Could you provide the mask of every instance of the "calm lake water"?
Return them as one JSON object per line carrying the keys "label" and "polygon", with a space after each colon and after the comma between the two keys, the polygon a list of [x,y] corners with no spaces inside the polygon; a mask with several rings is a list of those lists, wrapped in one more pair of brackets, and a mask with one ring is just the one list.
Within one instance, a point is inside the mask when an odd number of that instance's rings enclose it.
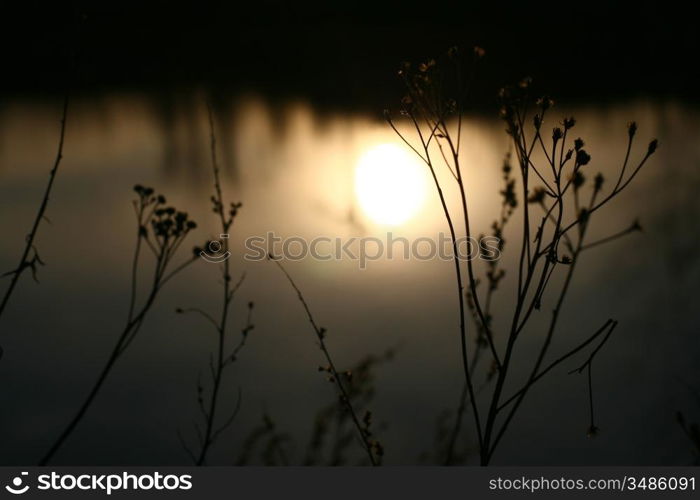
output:
{"label": "calm lake water", "polygon": [[[617,331],[595,362],[594,378],[599,437],[588,440],[586,377],[566,374],[581,363],[574,359],[533,388],[495,458],[496,464],[683,464],[692,461],[692,447],[674,420],[677,409],[698,421],[700,410],[689,387],[698,390],[700,350],[697,322],[700,161],[700,113],[678,102],[636,102],[555,110],[559,118],[572,113],[593,157],[589,171],[601,171],[611,180],[625,153],[627,121],[638,121],[639,156],[653,137],[659,137],[660,150],[631,186],[594,222],[591,239],[618,231],[638,217],[645,230],[585,254],[562,316],[551,356],[567,351],[611,316],[621,321]],[[136,94],[74,100],[71,106],[63,162],[37,246],[46,265],[39,272],[40,285],[25,275],[0,326],[0,340],[6,353],[0,365],[2,446],[0,460],[3,464],[32,463],[39,458],[79,404],[106,359],[126,315],[130,266],[135,230],[131,203],[134,183],[153,186],[179,208],[187,210],[200,225],[191,245],[218,234],[208,199],[212,192],[204,95],[162,103]],[[261,99],[246,96],[217,109],[215,117],[227,199],[244,203],[231,237],[235,273],[248,273],[236,301],[233,332],[242,327],[246,301],[256,301],[255,329],[226,382],[225,404],[233,408],[239,387],[243,394],[241,414],[212,452],[212,463],[232,463],[241,442],[266,411],[294,441],[287,451],[299,461],[308,441],[316,410],[336,397],[316,368],[324,362],[297,298],[273,264],[243,260],[245,237],[273,232],[282,237],[386,237],[434,237],[447,230],[434,189],[428,183],[424,203],[405,224],[389,227],[378,224],[359,206],[354,173],[359,160],[376,145],[400,143],[386,124],[369,116],[320,113],[302,102],[273,107]],[[285,264],[303,290],[319,322],[328,329],[328,344],[340,366],[350,366],[365,355],[398,347],[396,358],[378,368],[373,414],[388,427],[381,432],[389,464],[415,463],[422,452],[431,450],[437,415],[456,406],[462,382],[452,264],[443,260],[374,260],[362,271],[355,260],[304,260]],[[220,304],[217,267],[201,261],[167,287],[134,344],[121,361],[83,423],[58,456],[57,463],[187,463],[176,436],[178,429],[192,437],[198,372],[205,374],[215,335],[199,317],[175,315],[175,307],[198,307],[216,312]],[[0,271],[13,268],[39,202],[55,152],[60,114],[58,102],[6,102],[0,113]],[[500,120],[468,119],[463,135],[464,159],[475,233],[486,232],[498,211],[501,164],[509,143]],[[552,307],[550,299],[523,338],[514,373],[528,371]],[[512,309],[512,297],[496,296],[495,312]],[[506,246],[505,267],[513,270],[514,248]],[[507,244],[516,241],[517,222],[506,233]],[[508,274],[505,288],[512,286],[514,273]]]}

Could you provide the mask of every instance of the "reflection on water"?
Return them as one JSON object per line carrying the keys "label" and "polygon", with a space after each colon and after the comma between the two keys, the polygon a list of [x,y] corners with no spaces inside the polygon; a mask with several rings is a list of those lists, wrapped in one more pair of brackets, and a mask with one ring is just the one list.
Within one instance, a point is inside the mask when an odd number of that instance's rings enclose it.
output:
{"label": "reflection on water", "polygon": [[[672,419],[676,409],[688,407],[689,396],[679,381],[696,382],[699,351],[693,311],[698,273],[696,218],[699,214],[700,115],[679,105],[642,102],[611,107],[564,110],[577,116],[577,130],[594,156],[590,167],[611,175],[624,154],[627,120],[637,120],[642,138],[659,137],[659,155],[594,227],[591,239],[618,230],[639,215],[646,232],[588,254],[564,312],[557,348],[563,351],[610,316],[620,320],[620,329],[597,362],[598,412],[602,434],[595,440],[586,439],[586,394],[583,380],[560,373],[533,390],[495,462],[505,463],[684,463],[690,449]],[[71,107],[62,169],[38,243],[47,266],[40,271],[40,286],[24,279],[1,326],[5,358],[0,366],[0,378],[8,384],[2,394],[3,463],[31,462],[41,454],[86,391],[118,333],[114,327],[126,312],[127,269],[132,247],[131,185],[138,183],[155,186],[200,223],[199,239],[215,235],[215,221],[209,209],[209,144],[204,97],[116,95],[109,98],[77,101]],[[353,237],[392,234],[412,239],[446,230],[439,203],[430,184],[422,209],[403,224],[384,227],[362,210],[356,195],[356,166],[365,153],[382,144],[400,144],[385,124],[364,116],[322,115],[300,103],[271,107],[258,99],[209,96],[215,112],[220,155],[227,175],[227,197],[244,201],[233,239],[237,270],[249,274],[236,312],[241,315],[247,300],[255,300],[260,313],[254,335],[232,372],[231,397],[243,390],[243,410],[229,437],[214,450],[214,461],[231,462],[235,447],[266,411],[295,438],[298,454],[308,439],[316,409],[329,401],[333,393],[315,369],[322,360],[300,307],[281,276],[267,263],[241,260],[244,237],[254,235]],[[430,446],[436,415],[456,402],[461,386],[451,264],[442,261],[378,260],[360,272],[356,262],[304,260],[287,264],[302,286],[341,363],[349,366],[366,354],[400,346],[396,359],[380,368],[375,414],[389,425],[384,437],[388,463],[413,463]],[[194,391],[198,371],[205,369],[213,340],[197,319],[173,315],[175,306],[218,307],[216,268],[201,262],[167,290],[140,337],[59,460],[89,463],[185,463],[175,435],[194,418]],[[58,107],[43,103],[8,102],[0,115],[0,269],[12,268],[41,194],[58,135]],[[501,122],[474,118],[463,132],[468,194],[477,232],[486,232],[498,208],[499,168],[508,144]],[[535,327],[522,342],[533,349],[539,335]],[[509,297],[497,297],[496,310],[513,306]],[[455,191],[445,193],[456,202]]]}

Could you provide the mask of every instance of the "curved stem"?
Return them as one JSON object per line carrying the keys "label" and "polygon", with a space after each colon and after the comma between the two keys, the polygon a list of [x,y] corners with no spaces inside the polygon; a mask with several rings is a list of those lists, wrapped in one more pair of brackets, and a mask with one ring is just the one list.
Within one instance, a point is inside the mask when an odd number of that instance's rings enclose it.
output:
{"label": "curved stem", "polygon": [[58,172],[59,166],[63,157],[63,150],[69,99],[68,95],[66,95],[63,104],[58,149],[45,191],[30,232],[26,239],[26,244],[16,269],[7,274],[12,274],[12,278],[0,304],[0,317],[5,310],[10,298],[13,293],[21,275],[26,269],[35,266],[36,254],[34,259],[29,259],[29,254],[34,248],[34,243],[41,221],[45,218],[45,214],[52,189]]}

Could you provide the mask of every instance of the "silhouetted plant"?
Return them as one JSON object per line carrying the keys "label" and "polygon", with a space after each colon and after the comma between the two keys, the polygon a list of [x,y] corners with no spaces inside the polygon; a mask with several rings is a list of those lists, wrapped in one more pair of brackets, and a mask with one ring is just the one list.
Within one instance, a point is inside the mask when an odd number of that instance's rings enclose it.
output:
{"label": "silhouetted plant", "polygon": [[696,464],[700,463],[700,426],[696,423],[687,423],[684,416],[681,412],[677,412],[676,417],[678,423],[689,440],[691,442],[694,449],[695,461]]}
{"label": "silhouetted plant", "polygon": [[[30,270],[32,274],[33,279],[38,282],[37,277],[37,267],[44,264],[35,245],[35,242],[41,222],[46,219],[46,211],[53,187],[63,155],[63,148],[65,135],[67,114],[68,110],[68,96],[66,95],[63,102],[58,147],[53,166],[49,174],[49,179],[46,187],[38,210],[30,231],[26,238],[26,243],[18,264],[15,269],[3,274],[2,277],[11,277],[10,283],[0,303],[0,317],[2,316],[21,276],[25,271]],[[2,346],[0,349],[0,358],[2,358],[3,352]]]}
{"label": "silhouetted plant", "polygon": [[[327,465],[334,466],[347,465],[350,459],[350,448],[356,441],[357,429],[352,419],[352,415],[345,406],[340,406],[335,402],[317,410],[311,437],[305,454],[304,465]],[[380,356],[369,355],[359,361],[355,366],[341,374],[346,381],[345,386],[350,404],[353,408],[369,408],[373,402],[375,394],[375,381],[374,370],[380,364],[393,359],[395,350],[388,350]],[[383,445],[373,437],[377,429],[372,412],[364,409],[361,421],[363,434],[370,440],[377,463],[381,463],[384,454]],[[331,383],[334,377],[331,367],[327,365],[318,367],[319,372],[325,373]]]}
{"label": "silhouetted plant", "polygon": [[219,264],[222,276],[222,304],[218,320],[201,308],[180,309],[176,312],[183,313],[192,312],[200,315],[214,327],[217,337],[216,355],[210,357],[211,387],[207,395],[200,376],[197,385],[198,406],[204,421],[203,429],[195,422],[195,428],[198,440],[199,449],[196,454],[180,435],[181,443],[193,462],[199,465],[205,464],[208,452],[216,440],[233,422],[240,408],[241,397],[240,392],[234,411],[221,423],[217,422],[220,393],[225,369],[235,362],[239,353],[244,346],[250,332],[254,327],[252,322],[253,302],[248,302],[246,323],[242,329],[239,341],[229,352],[227,340],[231,306],[236,292],[244,281],[244,273],[236,284],[232,283],[229,246],[229,233],[240,208],[241,203],[231,203],[226,211],[224,201],[216,152],[216,138],[211,108],[208,108],[210,134],[211,158],[214,182],[214,194],[211,198],[213,209],[219,220],[222,238],[219,243],[222,260]]}
{"label": "silhouetted plant", "polygon": [[[676,411],[676,421],[690,442],[693,448],[694,458],[694,462],[696,465],[700,464],[700,425],[696,422],[688,422],[682,411]],[[696,403],[700,406],[700,393],[688,386],[692,394]]]}
{"label": "silhouetted plant", "polygon": [[462,422],[467,403],[467,395],[463,390],[456,411],[448,410],[441,411],[436,418],[433,436],[432,448],[421,453],[418,458],[419,463],[425,465],[441,464],[448,465],[461,465],[466,463],[469,457],[474,451],[472,444],[460,434]]}
{"label": "silhouetted plant", "polygon": [[291,437],[286,433],[277,430],[277,425],[267,413],[263,413],[261,424],[253,429],[244,440],[241,451],[236,461],[236,465],[240,466],[252,464],[256,451],[260,456],[260,461],[266,466],[290,465],[288,454],[284,447],[287,442],[291,441]]}
{"label": "silhouetted plant", "polygon": [[[627,148],[616,182],[605,195],[603,174],[596,174],[589,194],[584,198],[583,190],[589,175],[591,158],[580,138],[571,141],[575,120],[569,117],[553,128],[550,142],[543,136],[545,115],[554,103],[547,97],[538,99],[533,110],[529,78],[500,92],[501,114],[512,142],[520,178],[516,181],[509,178],[510,168],[505,171],[506,188],[502,193],[507,212],[522,206],[522,234],[516,271],[515,306],[502,339],[497,339],[489,308],[491,294],[498,286],[504,272],[489,264],[486,272],[488,287],[485,300],[476,290],[479,283],[471,258],[466,261],[466,280],[457,246],[458,224],[462,225],[469,242],[473,236],[460,147],[465,104],[473,74],[472,68],[467,74],[459,51],[455,47],[448,52],[446,62],[438,64],[434,59],[415,68],[406,63],[399,73],[407,90],[402,102],[401,114],[406,117],[415,135],[413,139],[399,130],[390,113],[386,113],[387,121],[397,134],[427,166],[433,178],[452,240],[459,312],[459,332],[467,398],[473,415],[481,465],[488,464],[530,388],[554,368],[593,343],[597,343],[586,363],[577,371],[587,370],[591,413],[589,436],[598,432],[593,419],[591,368],[593,360],[618,323],[611,319],[583,342],[548,365],[544,364],[557,327],[562,307],[582,252],[641,229],[637,221],[621,231],[598,241],[586,243],[585,238],[592,217],[625,189],[656,150],[658,141],[652,140],[638,162],[630,166],[632,147],[637,130],[636,123],[629,123]],[[539,311],[555,271],[564,268],[563,286],[555,296],[552,315],[530,374],[512,396],[505,398],[503,393],[520,336],[535,311]],[[478,361],[478,351],[483,347],[491,356],[490,377],[496,382],[488,398],[488,409],[482,414],[473,379],[472,365]],[[441,166],[447,170],[459,189],[460,214],[451,212],[437,169]],[[477,326],[474,338],[477,343],[472,361],[468,356],[467,326],[465,320],[467,309],[471,310]],[[540,217],[530,212],[530,205],[539,205],[544,213]],[[473,53],[472,65],[485,54],[477,47]],[[495,227],[496,232],[505,222],[502,216]],[[505,349],[498,351],[498,340],[505,342]],[[454,440],[459,433],[459,424],[455,425]],[[541,185],[533,188],[533,180]]]}
{"label": "silhouetted plant", "polygon": [[[274,263],[285,276],[294,290],[306,313],[309,322],[312,327],[320,348],[328,365],[319,367],[319,371],[326,373],[328,382],[332,383],[337,389],[340,407],[348,414],[354,428],[356,436],[369,460],[370,464],[374,466],[381,465],[381,461],[384,454],[384,449],[381,443],[374,436],[371,428],[372,420],[372,413],[366,409],[361,419],[355,405],[355,400],[358,395],[355,389],[357,385],[352,382],[354,376],[352,370],[338,371],[326,344],[326,329],[317,324],[302,293],[290,275],[275,256],[268,254],[268,259]],[[342,426],[338,425],[339,431]]]}
{"label": "silhouetted plant", "polygon": [[[357,428],[346,405],[335,401],[322,407],[316,412],[310,438],[303,453],[301,463],[306,466],[336,466],[352,464],[356,455],[354,451],[357,440]],[[285,448],[295,448],[293,438],[287,433],[281,431],[266,411],[262,419],[262,423],[251,431],[244,441],[237,465],[247,465],[253,463],[261,463],[265,465],[290,465],[290,460],[295,460],[294,454]],[[374,400],[375,392],[375,370],[377,366],[392,359],[396,353],[390,348],[380,356],[368,355],[342,374],[350,403],[353,408],[369,408]],[[371,439],[377,428],[384,429],[386,424],[376,425],[371,411],[364,410],[361,421],[364,434]],[[325,374],[329,382],[334,383],[329,366],[319,366],[318,371]],[[380,462],[383,451],[379,442],[373,444],[377,461]],[[368,460],[364,459],[357,465],[366,465]]]}
{"label": "silhouetted plant", "polygon": [[[137,221],[137,235],[131,273],[131,291],[127,319],[114,347],[106,363],[89,394],[67,426],[40,462],[40,465],[47,465],[83,418],[99,392],[112,369],[138,334],[148,313],[152,308],[163,287],[175,276],[188,266],[198,259],[201,249],[195,248],[191,256],[177,265],[172,264],[181,245],[196,225],[185,212],[177,211],[173,206],[166,206],[166,198],[162,195],[155,195],[153,188],[137,185],[133,188],[138,197],[133,203]],[[140,257],[145,245],[153,257],[153,273],[146,297],[137,308],[137,285]]]}
{"label": "silhouetted plant", "polygon": [[[483,324],[474,302],[474,297],[469,289],[465,293],[467,306],[477,333],[472,356],[469,367],[471,377],[473,377],[482,353],[489,345],[487,334],[484,325],[492,327],[492,318],[491,309],[493,297],[505,275],[505,271],[500,265],[500,259],[491,259],[486,261],[486,294],[483,314],[484,320]],[[502,198],[499,217],[492,223],[490,236],[497,240],[497,251],[502,254],[505,247],[504,229],[510,220],[517,205],[517,196],[515,192],[516,181],[512,176],[511,153],[505,157],[502,169],[502,175],[504,186],[500,193]],[[444,465],[460,464],[466,460],[465,451],[455,455],[455,447],[462,428],[463,419],[466,409],[469,387],[465,384],[461,393],[451,431],[447,437],[444,458]],[[484,389],[485,385],[491,381],[496,372],[496,366],[493,359],[485,381],[477,390],[477,394]],[[476,278],[475,289],[482,283]],[[485,235],[481,233],[479,240],[483,239]]]}

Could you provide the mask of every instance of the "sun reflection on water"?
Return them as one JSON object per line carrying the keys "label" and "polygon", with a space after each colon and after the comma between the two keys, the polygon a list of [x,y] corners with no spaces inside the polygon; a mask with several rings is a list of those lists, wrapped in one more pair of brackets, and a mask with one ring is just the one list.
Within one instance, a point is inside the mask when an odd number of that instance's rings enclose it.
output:
{"label": "sun reflection on water", "polygon": [[392,226],[400,225],[409,220],[421,209],[425,201],[426,189],[426,181],[425,170],[416,158],[397,145],[387,143],[375,146],[362,155],[357,164],[355,172],[355,191],[360,206],[365,214],[374,221],[380,224]]}

